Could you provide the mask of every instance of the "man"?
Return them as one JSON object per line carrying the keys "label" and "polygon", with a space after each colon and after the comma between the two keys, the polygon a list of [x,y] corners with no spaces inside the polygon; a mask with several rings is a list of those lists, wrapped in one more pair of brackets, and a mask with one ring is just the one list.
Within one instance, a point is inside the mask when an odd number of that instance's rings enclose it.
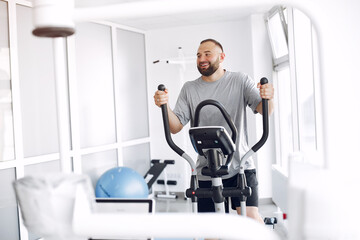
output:
{"label": "man", "polygon": [[[247,142],[246,106],[250,107],[254,113],[262,113],[262,103],[261,98],[269,99],[269,114],[273,113],[273,102],[274,90],[272,84],[257,85],[258,91],[253,81],[250,77],[242,73],[237,73],[226,71],[222,66],[225,56],[222,45],[214,39],[206,39],[201,42],[197,54],[197,67],[202,76],[195,80],[184,83],[173,112],[167,104],[168,108],[170,131],[174,134],[178,132],[190,121],[193,123],[195,110],[198,104],[202,101],[208,99],[213,99],[219,101],[225,108],[230,115],[234,123],[238,130],[238,136],[236,144],[236,151],[229,169],[229,174],[222,177],[224,187],[235,187],[237,176],[240,166],[240,159],[249,149]],[[251,158],[245,163],[245,172],[247,183],[252,189],[252,194],[247,200],[247,216],[263,223],[258,211],[258,192],[255,166]],[[200,122],[199,126],[224,126],[230,134],[231,132],[220,112],[214,107],[208,106],[202,109],[200,116]],[[201,175],[201,169],[208,164],[204,156],[198,156],[197,168],[199,183],[199,187],[211,187],[211,182],[209,177]],[[214,205],[211,199],[206,199],[200,198],[198,201],[198,208],[199,212],[210,212],[215,210]],[[154,96],[155,104],[160,107],[161,105],[168,103],[168,89],[164,91],[156,91]],[[239,215],[241,213],[240,202],[239,198],[231,198],[232,208],[236,210]]]}

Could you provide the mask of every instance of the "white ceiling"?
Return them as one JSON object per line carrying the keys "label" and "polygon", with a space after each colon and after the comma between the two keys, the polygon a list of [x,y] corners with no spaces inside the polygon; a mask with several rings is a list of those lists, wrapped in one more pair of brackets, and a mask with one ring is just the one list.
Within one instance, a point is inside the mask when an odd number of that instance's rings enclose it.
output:
{"label": "white ceiling", "polygon": [[[148,30],[192,25],[207,24],[216,22],[231,21],[237,21],[243,19],[251,14],[267,12],[272,7],[266,6],[261,7],[237,7],[213,9],[210,10],[182,11],[170,14],[163,14],[133,18],[118,18],[106,19],[109,21],[135,28],[143,30]],[[152,0],[75,0],[75,8],[99,7],[112,4],[122,4],[138,2],[144,3],[148,3]],[[162,0],[167,2],[171,1],[174,3],[182,0]],[[157,6],[153,6],[155,12]],[[219,0],[217,1],[221,2],[224,0]],[[160,4],[158,0],[156,4]],[[207,9],[206,5],[203,9]]]}

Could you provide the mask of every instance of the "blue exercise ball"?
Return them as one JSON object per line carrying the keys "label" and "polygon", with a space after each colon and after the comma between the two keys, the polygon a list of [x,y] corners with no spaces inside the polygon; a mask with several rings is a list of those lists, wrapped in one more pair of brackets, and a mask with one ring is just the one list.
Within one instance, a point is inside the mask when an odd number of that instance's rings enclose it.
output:
{"label": "blue exercise ball", "polygon": [[95,194],[97,198],[147,198],[149,194],[148,186],[143,176],[142,176],[134,170],[130,168],[126,167],[117,167],[108,170],[104,173],[100,177],[97,182],[95,190]]}

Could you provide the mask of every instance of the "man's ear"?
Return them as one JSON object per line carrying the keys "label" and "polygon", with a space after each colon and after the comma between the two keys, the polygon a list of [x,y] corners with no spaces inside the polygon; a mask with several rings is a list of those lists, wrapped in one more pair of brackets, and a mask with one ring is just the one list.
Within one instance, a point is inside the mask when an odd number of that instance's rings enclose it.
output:
{"label": "man's ear", "polygon": [[221,52],[223,53],[220,53],[220,62],[223,62],[225,58],[225,53]]}

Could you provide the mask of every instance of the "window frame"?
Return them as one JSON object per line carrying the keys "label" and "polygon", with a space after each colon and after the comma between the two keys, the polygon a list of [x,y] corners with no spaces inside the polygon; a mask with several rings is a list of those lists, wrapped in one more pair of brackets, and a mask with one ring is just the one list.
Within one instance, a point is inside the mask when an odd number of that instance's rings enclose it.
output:
{"label": "window frame", "polygon": [[[317,42],[313,25],[311,25],[312,57],[313,84],[314,88],[315,128],[315,132],[316,136],[315,140],[316,150],[312,151],[302,151],[301,146],[301,138],[299,112],[301,108],[299,101],[297,72],[296,57],[296,48],[294,36],[294,9],[290,7],[276,6],[270,10],[265,19],[269,36],[270,44],[273,45],[271,34],[269,30],[268,23],[269,19],[277,13],[279,13],[281,17],[282,28],[286,36],[288,48],[288,54],[279,58],[276,58],[273,50],[273,68],[275,95],[275,105],[278,110],[274,112],[275,126],[276,161],[276,164],[283,168],[284,172],[288,175],[288,162],[291,155],[295,153],[301,153],[303,157],[303,160],[315,165],[322,166],[325,164],[321,161],[320,161],[322,153],[322,137],[321,127],[319,127],[321,119],[321,100],[319,96],[319,85],[318,68],[319,68],[317,48],[316,46]],[[290,71],[291,96],[292,128],[292,133],[293,149],[289,152],[283,152],[285,147],[281,146],[283,141],[281,133],[280,119],[285,117],[281,115],[281,106],[278,101],[281,94],[277,80],[279,71],[280,71],[288,67]],[[284,11],[287,11],[287,18],[285,19]],[[286,155],[288,159],[284,159]]]}

